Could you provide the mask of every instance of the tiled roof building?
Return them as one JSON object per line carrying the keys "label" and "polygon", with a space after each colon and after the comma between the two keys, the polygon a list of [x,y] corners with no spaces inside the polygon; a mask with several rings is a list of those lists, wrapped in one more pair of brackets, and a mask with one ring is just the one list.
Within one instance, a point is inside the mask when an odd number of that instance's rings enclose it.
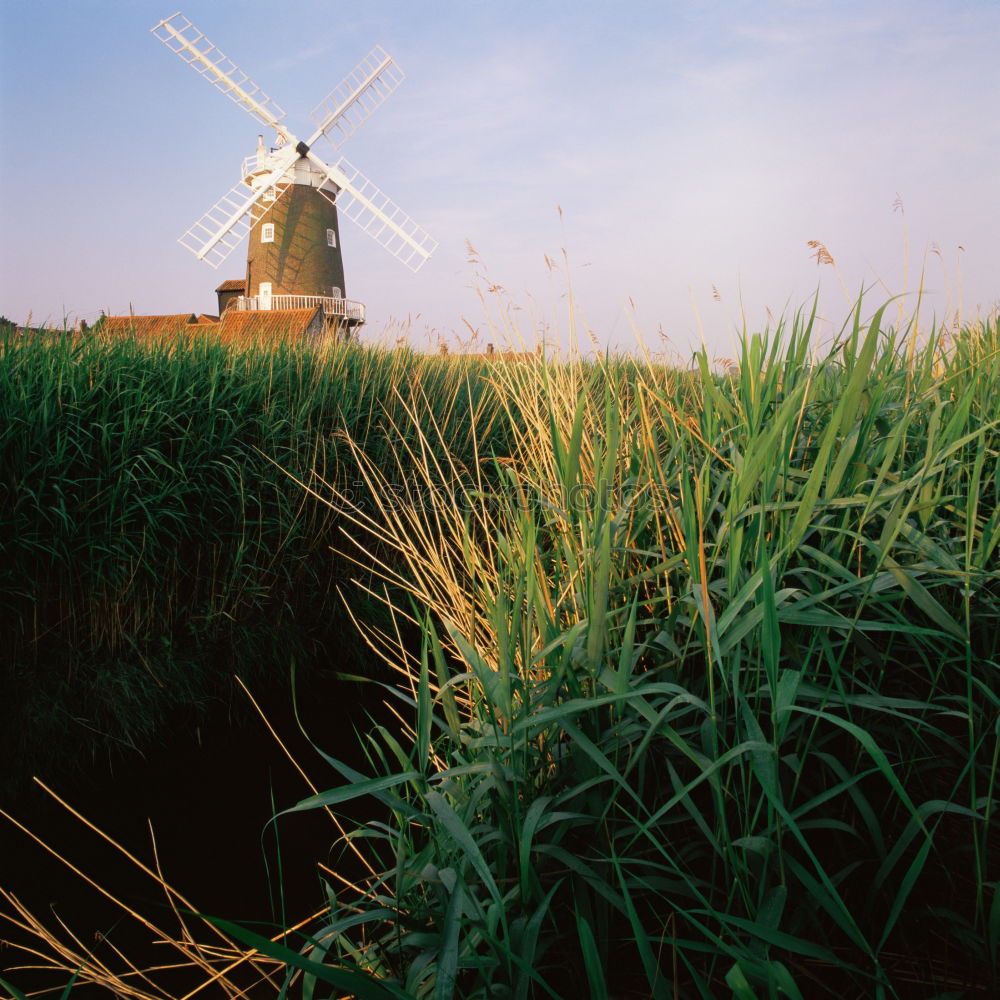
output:
{"label": "tiled roof building", "polygon": [[[323,309],[317,305],[301,309],[254,311],[227,310],[215,326],[222,338],[227,341],[240,341],[254,339],[273,341],[285,339],[299,339],[313,340],[323,336],[326,331]],[[206,330],[213,328],[206,325]]]}
{"label": "tiled roof building", "polygon": [[218,302],[218,307],[220,316],[224,314],[234,300],[246,295],[246,280],[242,278],[240,279],[231,279],[224,281],[217,287],[216,291]]}
{"label": "tiled roof building", "polygon": [[216,336],[226,342],[297,340],[315,340],[323,336],[327,330],[322,306],[317,305],[305,308],[284,310],[240,311],[230,308],[220,318],[204,314],[103,316],[94,327],[94,334],[117,336],[131,336],[142,338],[174,337],[181,333]]}
{"label": "tiled roof building", "polygon": [[186,314],[103,316],[98,320],[93,329],[95,333],[107,335],[132,335],[140,337],[154,337],[176,335],[192,324],[196,323],[196,317],[192,312]]}

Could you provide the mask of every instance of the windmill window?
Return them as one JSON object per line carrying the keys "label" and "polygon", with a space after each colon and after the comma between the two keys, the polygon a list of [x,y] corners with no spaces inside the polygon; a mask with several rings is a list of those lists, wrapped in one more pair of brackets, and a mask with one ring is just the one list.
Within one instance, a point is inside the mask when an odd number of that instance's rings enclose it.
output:
{"label": "windmill window", "polygon": [[274,243],[274,223],[262,224],[261,237],[261,243]]}
{"label": "windmill window", "polygon": [[337,244],[336,237],[336,233],[334,229],[327,229],[326,233],[327,239],[327,243],[328,247],[336,248]]}
{"label": "windmill window", "polygon": [[331,296],[335,299],[342,299],[342,291],[340,287],[333,286],[331,289]]}
{"label": "windmill window", "polygon": [[276,201],[276,192],[274,186],[268,186],[265,191],[263,196],[263,200],[268,201]]}

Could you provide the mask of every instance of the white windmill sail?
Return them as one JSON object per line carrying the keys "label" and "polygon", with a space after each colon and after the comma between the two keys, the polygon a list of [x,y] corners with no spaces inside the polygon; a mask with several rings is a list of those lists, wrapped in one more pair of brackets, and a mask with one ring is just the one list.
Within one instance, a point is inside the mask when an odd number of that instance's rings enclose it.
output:
{"label": "white windmill sail", "polygon": [[337,206],[338,210],[414,272],[418,271],[438,246],[437,242],[374,184],[343,157],[333,166],[325,165],[310,153],[310,159],[327,172],[327,177],[339,190],[334,193],[325,188],[320,188],[320,193]]}
{"label": "white windmill sail", "polygon": [[380,46],[376,46],[368,55],[310,114],[317,124],[317,131],[309,142],[311,146],[321,134],[338,151],[371,115],[405,79],[404,73]]}
{"label": "white windmill sail", "polygon": [[293,173],[291,166],[298,155],[290,149],[282,159],[283,166],[275,170],[255,191],[250,191],[243,180],[227,192],[196,222],[177,240],[198,258],[217,268],[261,220],[290,185]]}
{"label": "white windmill sail", "polygon": [[279,123],[286,113],[192,24],[182,13],[178,12],[155,26],[150,32],[200,74],[261,123],[281,131]]}

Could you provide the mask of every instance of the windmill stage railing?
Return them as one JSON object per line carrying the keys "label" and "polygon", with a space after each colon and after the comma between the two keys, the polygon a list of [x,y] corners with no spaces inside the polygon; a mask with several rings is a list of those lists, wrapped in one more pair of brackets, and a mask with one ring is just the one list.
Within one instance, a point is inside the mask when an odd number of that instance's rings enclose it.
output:
{"label": "windmill stage railing", "polygon": [[263,153],[257,152],[243,159],[241,170],[241,176],[244,182],[256,174],[267,170],[267,154],[277,152],[279,147],[268,147]]}
{"label": "windmill stage railing", "polygon": [[281,310],[307,308],[321,305],[327,318],[334,317],[346,319],[353,324],[359,325],[365,323],[365,308],[364,304],[346,299],[320,296],[278,294],[267,297],[255,296],[239,296],[233,302],[231,307],[240,311]]}

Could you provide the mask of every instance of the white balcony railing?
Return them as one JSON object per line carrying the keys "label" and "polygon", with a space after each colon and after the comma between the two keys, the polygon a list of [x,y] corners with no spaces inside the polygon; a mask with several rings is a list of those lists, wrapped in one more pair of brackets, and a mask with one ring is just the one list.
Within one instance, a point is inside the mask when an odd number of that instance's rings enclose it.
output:
{"label": "white balcony railing", "polygon": [[362,303],[339,298],[303,295],[280,295],[263,296],[238,296],[231,305],[239,311],[280,310],[306,308],[322,305],[326,318],[335,317],[347,319],[353,326],[365,323],[365,307]]}

